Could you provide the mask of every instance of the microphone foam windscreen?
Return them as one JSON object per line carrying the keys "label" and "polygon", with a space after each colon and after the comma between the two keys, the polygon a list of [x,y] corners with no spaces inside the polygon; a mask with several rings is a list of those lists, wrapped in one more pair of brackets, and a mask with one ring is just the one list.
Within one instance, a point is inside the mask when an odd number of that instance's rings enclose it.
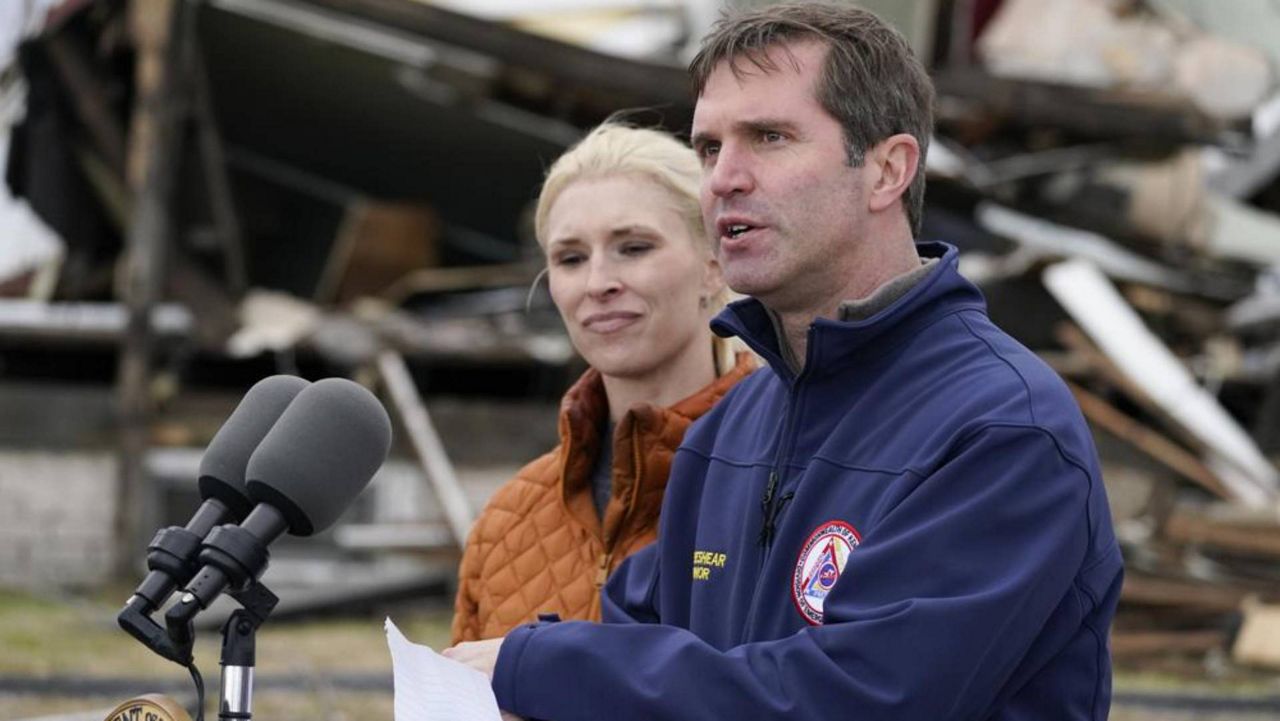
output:
{"label": "microphone foam windscreen", "polygon": [[202,499],[214,498],[226,505],[239,520],[243,520],[253,506],[247,494],[245,483],[246,466],[252,454],[292,401],[310,382],[294,376],[278,375],[263,379],[251,387],[208,445],[199,466],[198,485]]}
{"label": "microphone foam windscreen", "polygon": [[293,535],[308,536],[333,524],[368,483],[386,458],[391,443],[391,423],[386,411],[374,395],[356,383],[343,379],[331,378],[315,382],[298,395],[250,458],[247,470],[247,490],[251,501],[273,505],[283,514]]}

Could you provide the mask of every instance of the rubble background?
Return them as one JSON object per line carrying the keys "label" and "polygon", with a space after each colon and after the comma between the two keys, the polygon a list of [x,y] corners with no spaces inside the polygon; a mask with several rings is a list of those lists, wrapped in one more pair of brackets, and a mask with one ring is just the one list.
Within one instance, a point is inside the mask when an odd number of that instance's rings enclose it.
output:
{"label": "rubble background", "polygon": [[[283,544],[266,579],[285,598],[281,618],[448,600],[460,538],[488,493],[521,463],[554,443],[555,400],[581,368],[536,277],[541,265],[527,217],[544,167],[588,128],[615,113],[686,135],[692,107],[682,66],[718,11],[718,2],[319,0],[39,0],[0,6],[0,407],[0,586],[36,594],[95,593],[141,573],[141,552],[156,527],[186,519],[202,447],[251,382],[275,372],[353,377],[378,391],[397,422],[394,456],[338,529],[306,544]],[[1128,571],[1111,647],[1122,673],[1243,682],[1271,699],[1239,713],[1275,713],[1280,679],[1280,59],[1280,5],[1259,0],[888,0],[862,3],[892,19],[929,63],[939,92],[923,236],[960,246],[963,272],[985,290],[993,319],[1042,356],[1068,381],[1095,433]],[[1207,707],[1186,719],[1233,713]]]}

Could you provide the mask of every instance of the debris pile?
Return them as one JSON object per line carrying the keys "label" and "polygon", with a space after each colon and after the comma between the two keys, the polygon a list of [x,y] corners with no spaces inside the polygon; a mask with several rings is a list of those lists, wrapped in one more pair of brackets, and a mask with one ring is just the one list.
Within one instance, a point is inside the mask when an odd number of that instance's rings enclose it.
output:
{"label": "debris pile", "polygon": [[[584,40],[576,45],[412,0],[297,0],[286,13],[253,3],[204,3],[187,35],[171,36],[159,0],[136,0],[134,16],[102,4],[68,3],[20,53],[28,106],[8,161],[8,184],[53,231],[0,246],[0,295],[64,304],[50,311],[0,300],[0,339],[87,338],[127,342],[143,360],[185,343],[164,365],[175,375],[203,356],[288,359],[309,353],[345,370],[374,367],[397,380],[406,417],[419,416],[403,361],[565,367],[573,354],[545,299],[527,314],[528,289],[539,268],[537,249],[521,232],[545,165],[586,129],[621,108],[659,108],[640,119],[686,134],[693,109],[677,50],[655,59],[656,48],[690,47],[706,28],[666,24],[630,59],[588,49],[614,44]],[[924,235],[959,245],[963,272],[985,289],[993,319],[1039,353],[1065,378],[1096,433],[1128,574],[1112,642],[1121,663],[1231,657],[1243,663],[1280,666],[1280,173],[1280,8],[1274,4],[1173,0],[867,1],[909,19],[911,41],[932,64],[938,97]],[[167,160],[174,188],[158,188],[141,177],[165,101],[177,109],[181,153]],[[131,234],[139,205],[159,200],[169,190],[167,233]],[[174,39],[197,49],[176,91],[157,80]],[[191,310],[177,323],[130,321],[171,304]],[[423,432],[423,466],[444,452]],[[522,16],[537,12],[528,1],[511,4]],[[131,398],[159,385],[134,381]],[[163,260],[138,264],[161,247]]]}
{"label": "debris pile", "polygon": [[925,231],[962,245],[962,270],[987,291],[993,318],[1039,352],[1065,378],[1097,436],[1127,574],[1111,645],[1118,663],[1146,666],[1231,657],[1242,663],[1280,667],[1280,470],[1280,159],[1280,97],[1275,79],[1280,33],[1259,47],[1252,25],[1280,28],[1280,12],[1273,10],[1198,24],[1209,3],[1006,0],[969,49],[978,62],[939,69],[939,130],[930,155],[930,202]]}

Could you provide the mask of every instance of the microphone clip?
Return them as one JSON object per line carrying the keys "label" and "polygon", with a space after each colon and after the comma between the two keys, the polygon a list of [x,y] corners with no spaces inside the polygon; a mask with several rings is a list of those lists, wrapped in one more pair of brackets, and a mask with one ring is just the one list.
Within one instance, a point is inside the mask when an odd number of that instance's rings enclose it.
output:
{"label": "microphone clip", "polygon": [[[269,556],[266,543],[260,536],[238,525],[226,524],[214,528],[204,540],[197,558],[204,567],[193,577],[189,571],[185,576],[191,579],[179,600],[165,614],[164,628],[150,617],[155,604],[145,593],[132,596],[117,618],[120,626],[147,647],[162,657],[184,666],[191,664],[195,637],[194,618],[224,592],[238,602],[244,611],[236,611],[238,634],[251,634],[268,618],[280,599],[258,580],[268,566]],[[157,534],[153,545],[176,545],[188,540],[180,530],[170,528]],[[179,557],[177,553],[168,553],[163,556]]]}

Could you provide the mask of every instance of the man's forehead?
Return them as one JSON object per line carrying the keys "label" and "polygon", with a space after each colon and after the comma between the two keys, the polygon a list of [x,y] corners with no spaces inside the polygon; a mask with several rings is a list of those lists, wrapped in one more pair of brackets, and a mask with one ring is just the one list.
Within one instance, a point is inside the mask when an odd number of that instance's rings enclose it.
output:
{"label": "man's forehead", "polygon": [[[695,136],[699,134],[699,129],[708,118],[708,112],[719,115],[717,111],[708,111],[712,106],[735,105],[733,96],[755,82],[761,80],[769,80],[774,76],[787,76],[788,83],[809,73],[811,66],[816,70],[825,58],[826,45],[814,40],[775,43],[758,50],[745,51],[719,62],[712,71],[695,102],[693,129]],[[812,72],[808,83],[816,87],[817,72]],[[773,111],[767,108],[758,108],[766,115]]]}
{"label": "man's forehead", "polygon": [[727,70],[740,86],[751,79],[776,73],[797,75],[804,74],[811,66],[818,67],[825,59],[828,47],[824,42],[814,39],[805,38],[774,42],[760,48],[750,48],[734,54],[716,64],[710,75],[723,75]]}

